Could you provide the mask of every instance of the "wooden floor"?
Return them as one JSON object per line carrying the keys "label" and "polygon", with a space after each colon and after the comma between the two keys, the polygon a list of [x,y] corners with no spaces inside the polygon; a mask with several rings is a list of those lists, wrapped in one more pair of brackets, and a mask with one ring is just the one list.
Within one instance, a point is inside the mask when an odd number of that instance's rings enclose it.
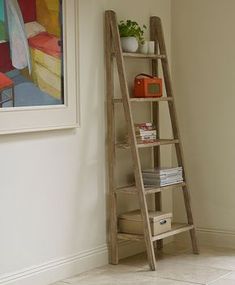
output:
{"label": "wooden floor", "polygon": [[149,271],[149,267],[144,253],[121,261],[120,265],[115,266],[109,265],[91,271],[65,280],[52,285],[127,285],[184,285],[201,284],[224,285],[235,285],[235,250],[219,248],[201,247],[201,255],[193,255],[188,247],[183,247],[178,244],[171,244],[165,247],[164,252],[158,255],[158,268],[156,272]]}

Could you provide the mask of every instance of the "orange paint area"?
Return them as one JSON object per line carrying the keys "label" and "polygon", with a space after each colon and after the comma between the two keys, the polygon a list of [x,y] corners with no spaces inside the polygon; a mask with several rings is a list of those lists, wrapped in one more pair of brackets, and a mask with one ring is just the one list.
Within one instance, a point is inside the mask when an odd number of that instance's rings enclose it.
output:
{"label": "orange paint area", "polygon": [[12,86],[13,85],[13,81],[3,73],[0,72],[0,90],[2,90]]}

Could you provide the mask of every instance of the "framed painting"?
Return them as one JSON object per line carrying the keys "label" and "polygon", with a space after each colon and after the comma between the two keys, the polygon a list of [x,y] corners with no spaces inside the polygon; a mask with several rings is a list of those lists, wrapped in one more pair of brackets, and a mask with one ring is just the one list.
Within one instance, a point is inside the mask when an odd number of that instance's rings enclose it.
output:
{"label": "framed painting", "polygon": [[78,5],[76,0],[0,0],[0,134],[76,127],[79,123],[78,105],[79,101],[78,52]]}

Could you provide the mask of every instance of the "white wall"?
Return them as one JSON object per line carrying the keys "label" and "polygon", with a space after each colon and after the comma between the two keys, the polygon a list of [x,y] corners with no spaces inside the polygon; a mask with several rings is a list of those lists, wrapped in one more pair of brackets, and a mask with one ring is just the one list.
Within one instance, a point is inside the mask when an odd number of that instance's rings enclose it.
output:
{"label": "white wall", "polygon": [[[234,70],[235,62],[234,52],[235,48],[235,37],[233,36],[235,1],[231,0],[178,0],[172,2],[172,50],[177,106],[179,115],[189,179],[191,189],[195,220],[198,227],[201,243],[208,243],[218,245],[235,247],[235,225],[234,221],[235,215],[234,209],[235,193],[234,189],[235,181],[234,169],[235,153],[235,133],[233,129],[233,123],[235,119],[234,107],[235,103],[235,74]],[[183,218],[182,209],[182,201],[177,200],[176,207],[179,220]]]}
{"label": "white wall", "polygon": [[[81,128],[77,130],[49,132],[6,136],[0,137],[0,169],[1,177],[0,222],[1,227],[0,242],[0,284],[35,285],[48,284],[84,270],[107,263],[106,230],[106,203],[105,199],[106,185],[105,160],[105,96],[103,30],[103,11],[111,8],[117,11],[120,19],[127,18],[135,19],[140,22],[147,23],[149,16],[154,14],[162,17],[166,29],[168,48],[170,44],[170,0],[149,0],[141,1],[127,0],[80,0],[80,68]],[[136,68],[133,74],[138,72]]]}

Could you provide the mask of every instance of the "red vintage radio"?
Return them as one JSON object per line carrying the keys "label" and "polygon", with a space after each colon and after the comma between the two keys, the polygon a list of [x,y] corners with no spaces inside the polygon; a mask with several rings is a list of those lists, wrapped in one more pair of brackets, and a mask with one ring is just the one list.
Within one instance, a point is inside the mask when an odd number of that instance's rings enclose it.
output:
{"label": "red vintage radio", "polygon": [[143,74],[140,74],[135,77],[134,86],[134,97],[144,98],[155,97],[160,97],[163,95],[162,90],[162,79],[157,77],[153,77],[153,76],[142,73]]}

